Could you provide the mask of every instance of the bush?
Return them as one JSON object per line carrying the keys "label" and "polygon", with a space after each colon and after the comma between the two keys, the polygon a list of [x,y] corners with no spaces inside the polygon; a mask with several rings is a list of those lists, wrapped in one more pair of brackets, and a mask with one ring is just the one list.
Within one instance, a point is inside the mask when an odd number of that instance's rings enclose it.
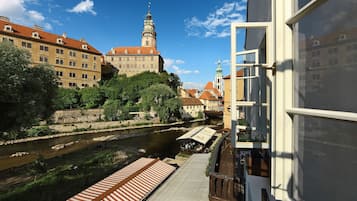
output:
{"label": "bush", "polygon": [[37,126],[39,127],[34,127],[29,129],[26,131],[27,137],[32,137],[43,136],[50,135],[54,133],[54,131],[47,126]]}

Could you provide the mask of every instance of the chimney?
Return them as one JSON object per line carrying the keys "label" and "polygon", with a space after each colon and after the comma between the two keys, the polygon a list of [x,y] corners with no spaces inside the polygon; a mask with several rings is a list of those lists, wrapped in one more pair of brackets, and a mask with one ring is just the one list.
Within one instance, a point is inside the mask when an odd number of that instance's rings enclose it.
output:
{"label": "chimney", "polygon": [[67,38],[67,35],[65,31],[62,35],[63,38]]}
{"label": "chimney", "polygon": [[43,28],[42,27],[38,25],[34,25],[34,27],[32,27],[36,30],[44,31],[43,30]]}
{"label": "chimney", "polygon": [[10,22],[10,19],[8,17],[4,16],[0,16],[0,20],[8,22]]}
{"label": "chimney", "polygon": [[86,43],[86,40],[83,38],[82,38],[79,40],[83,43]]}

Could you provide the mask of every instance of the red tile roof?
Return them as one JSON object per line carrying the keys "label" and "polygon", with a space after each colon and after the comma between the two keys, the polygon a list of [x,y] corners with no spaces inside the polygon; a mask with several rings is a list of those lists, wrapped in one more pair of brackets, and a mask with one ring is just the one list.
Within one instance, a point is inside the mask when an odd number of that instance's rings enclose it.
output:
{"label": "red tile roof", "polygon": [[213,87],[213,83],[212,82],[208,82],[204,88],[205,89],[209,89],[207,90],[212,89],[215,87]]}
{"label": "red tile roof", "polygon": [[144,47],[138,46],[136,47],[118,47],[114,48],[107,53],[107,55],[142,55],[159,55],[160,53],[156,48],[152,47]]}
{"label": "red tile roof", "polygon": [[[236,72],[236,77],[243,77],[244,75],[244,70],[242,69]],[[228,75],[223,78],[224,79],[230,79],[231,77],[232,76]]]}
{"label": "red tile roof", "polygon": [[[0,19],[0,33],[3,34],[11,36],[19,37],[39,42],[48,43],[59,46],[70,48],[77,49],[84,52],[87,52],[99,55],[101,55],[101,53],[92,46],[87,43],[88,42],[73,39],[66,37],[61,36],[63,35],[58,35],[43,31],[43,30],[28,27],[12,23],[13,22],[4,21]],[[13,31],[11,32],[7,31],[3,31],[6,24],[11,26]],[[32,37],[32,32],[36,32],[38,33],[40,38],[39,39]],[[63,45],[57,43],[57,38],[61,38],[63,41]],[[82,50],[82,45],[87,45],[87,50],[83,49]]]}
{"label": "red tile roof", "polygon": [[203,92],[199,98],[200,99],[212,101],[218,101],[218,99],[212,94],[208,91],[203,91]]}
{"label": "red tile roof", "polygon": [[182,104],[184,106],[200,105],[203,105],[199,99],[195,98],[181,98]]}
{"label": "red tile roof", "polygon": [[195,96],[198,91],[197,89],[188,89],[186,90],[188,94],[192,97],[196,97]]}
{"label": "red tile roof", "polygon": [[221,94],[217,88],[213,87],[213,82],[208,82],[205,87],[204,90],[206,90],[210,91],[216,95],[217,97],[221,97]]}

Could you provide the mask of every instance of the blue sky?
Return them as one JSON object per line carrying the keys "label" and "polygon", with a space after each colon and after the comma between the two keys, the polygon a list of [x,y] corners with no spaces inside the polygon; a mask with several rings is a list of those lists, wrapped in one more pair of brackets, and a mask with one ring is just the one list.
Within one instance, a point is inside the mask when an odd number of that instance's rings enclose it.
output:
{"label": "blue sky", "polygon": [[[201,88],[209,81],[213,81],[217,61],[222,59],[224,76],[229,74],[230,42],[230,23],[234,21],[245,21],[246,0],[233,1],[229,0],[151,0],[151,10],[156,27],[157,37],[157,47],[165,61],[165,70],[178,74],[186,88],[196,87]],[[51,33],[61,34],[66,32],[68,37],[77,39],[84,38],[101,52],[106,54],[112,47],[125,46],[141,46],[141,34],[143,26],[143,20],[146,15],[148,0],[132,0],[128,1],[122,0],[63,0],[59,1],[51,0],[0,0],[0,15],[9,17],[12,22],[31,26],[38,24]]]}

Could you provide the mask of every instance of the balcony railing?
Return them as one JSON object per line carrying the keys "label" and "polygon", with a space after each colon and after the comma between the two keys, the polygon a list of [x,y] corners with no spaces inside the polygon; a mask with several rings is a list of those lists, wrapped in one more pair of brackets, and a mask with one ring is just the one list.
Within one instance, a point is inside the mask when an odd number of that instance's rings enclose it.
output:
{"label": "balcony railing", "polygon": [[[229,140],[229,134],[222,137],[215,148],[212,152],[211,157],[210,166],[208,167],[210,180],[209,185],[209,197],[210,201],[230,201],[243,200],[244,196],[240,193],[239,184],[239,180],[234,175],[234,169],[233,150],[231,144]],[[224,164],[222,163],[224,160]]]}

